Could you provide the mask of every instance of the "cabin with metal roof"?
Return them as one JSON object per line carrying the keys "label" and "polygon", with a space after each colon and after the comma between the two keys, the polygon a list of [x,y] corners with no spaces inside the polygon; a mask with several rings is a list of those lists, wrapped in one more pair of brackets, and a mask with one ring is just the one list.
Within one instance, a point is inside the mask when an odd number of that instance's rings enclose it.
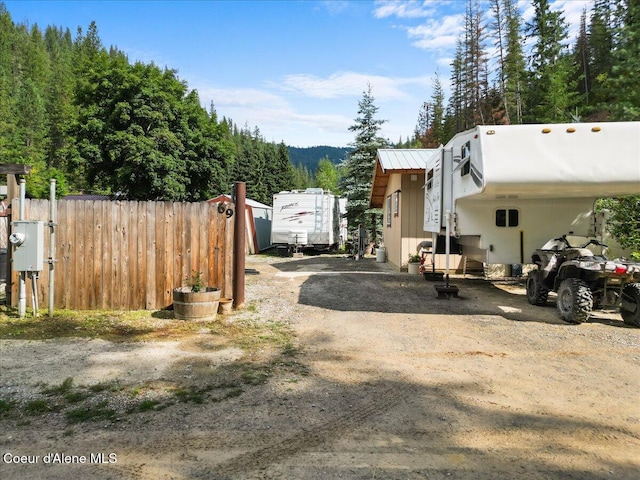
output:
{"label": "cabin with metal roof", "polygon": [[430,235],[424,232],[422,222],[424,207],[424,189],[426,160],[431,157],[435,150],[427,149],[378,149],[370,200],[370,207],[383,209],[383,240],[387,256],[387,261],[399,270],[407,268],[408,256],[419,252],[421,242],[432,239]]}

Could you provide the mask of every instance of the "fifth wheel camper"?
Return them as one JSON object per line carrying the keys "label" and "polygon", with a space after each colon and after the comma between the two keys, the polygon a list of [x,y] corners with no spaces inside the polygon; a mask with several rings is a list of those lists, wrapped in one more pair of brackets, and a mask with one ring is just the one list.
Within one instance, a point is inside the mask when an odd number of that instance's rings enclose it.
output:
{"label": "fifth wheel camper", "polygon": [[307,249],[321,251],[335,250],[343,245],[345,240],[342,222],[344,204],[338,196],[318,188],[309,188],[305,190],[283,191],[273,196],[273,213],[271,243],[277,247],[285,247],[290,250],[303,250]]}

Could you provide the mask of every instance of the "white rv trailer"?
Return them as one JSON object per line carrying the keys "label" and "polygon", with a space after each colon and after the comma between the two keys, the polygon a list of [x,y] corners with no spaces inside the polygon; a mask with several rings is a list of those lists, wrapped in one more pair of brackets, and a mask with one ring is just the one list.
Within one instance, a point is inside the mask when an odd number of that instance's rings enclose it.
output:
{"label": "white rv trailer", "polygon": [[640,122],[611,122],[542,125],[480,126],[457,135],[445,146],[441,146],[426,163],[424,230],[435,235],[446,233],[448,216],[450,235],[455,236],[463,254],[470,258],[489,264],[507,264],[530,263],[531,253],[549,239],[565,234],[594,235],[594,203],[597,198],[640,193]]}
{"label": "white rv trailer", "polygon": [[337,249],[345,239],[340,236],[341,208],[339,197],[319,188],[309,188],[305,190],[283,191],[273,196],[273,213],[271,243],[276,246],[285,246],[292,248],[323,250]]}

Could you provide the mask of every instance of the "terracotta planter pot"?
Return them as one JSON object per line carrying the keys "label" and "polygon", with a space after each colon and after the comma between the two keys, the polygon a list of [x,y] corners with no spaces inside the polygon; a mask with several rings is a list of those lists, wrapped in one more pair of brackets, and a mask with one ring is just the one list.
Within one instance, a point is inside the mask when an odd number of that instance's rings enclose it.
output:
{"label": "terracotta planter pot", "polygon": [[192,292],[190,287],[181,287],[173,290],[173,296],[174,318],[184,320],[214,320],[217,314],[221,292],[217,287],[207,287],[204,291]]}
{"label": "terracotta planter pot", "polygon": [[233,299],[231,298],[226,298],[222,297],[224,298],[220,298],[219,303],[218,312],[223,315],[227,315],[231,313],[232,311],[233,303]]}

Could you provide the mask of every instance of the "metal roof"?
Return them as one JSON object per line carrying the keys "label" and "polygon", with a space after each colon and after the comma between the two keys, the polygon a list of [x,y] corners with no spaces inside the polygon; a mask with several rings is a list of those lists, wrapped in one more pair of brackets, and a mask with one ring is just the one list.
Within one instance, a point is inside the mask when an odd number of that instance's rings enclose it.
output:
{"label": "metal roof", "polygon": [[379,161],[383,171],[392,170],[424,170],[428,159],[437,149],[378,149],[378,155]]}
{"label": "metal roof", "polygon": [[370,196],[370,206],[374,208],[381,208],[383,204],[386,190],[390,175],[393,173],[402,175],[424,173],[426,166],[426,162],[434,153],[438,149],[378,149],[375,169],[373,175],[372,189]]}

